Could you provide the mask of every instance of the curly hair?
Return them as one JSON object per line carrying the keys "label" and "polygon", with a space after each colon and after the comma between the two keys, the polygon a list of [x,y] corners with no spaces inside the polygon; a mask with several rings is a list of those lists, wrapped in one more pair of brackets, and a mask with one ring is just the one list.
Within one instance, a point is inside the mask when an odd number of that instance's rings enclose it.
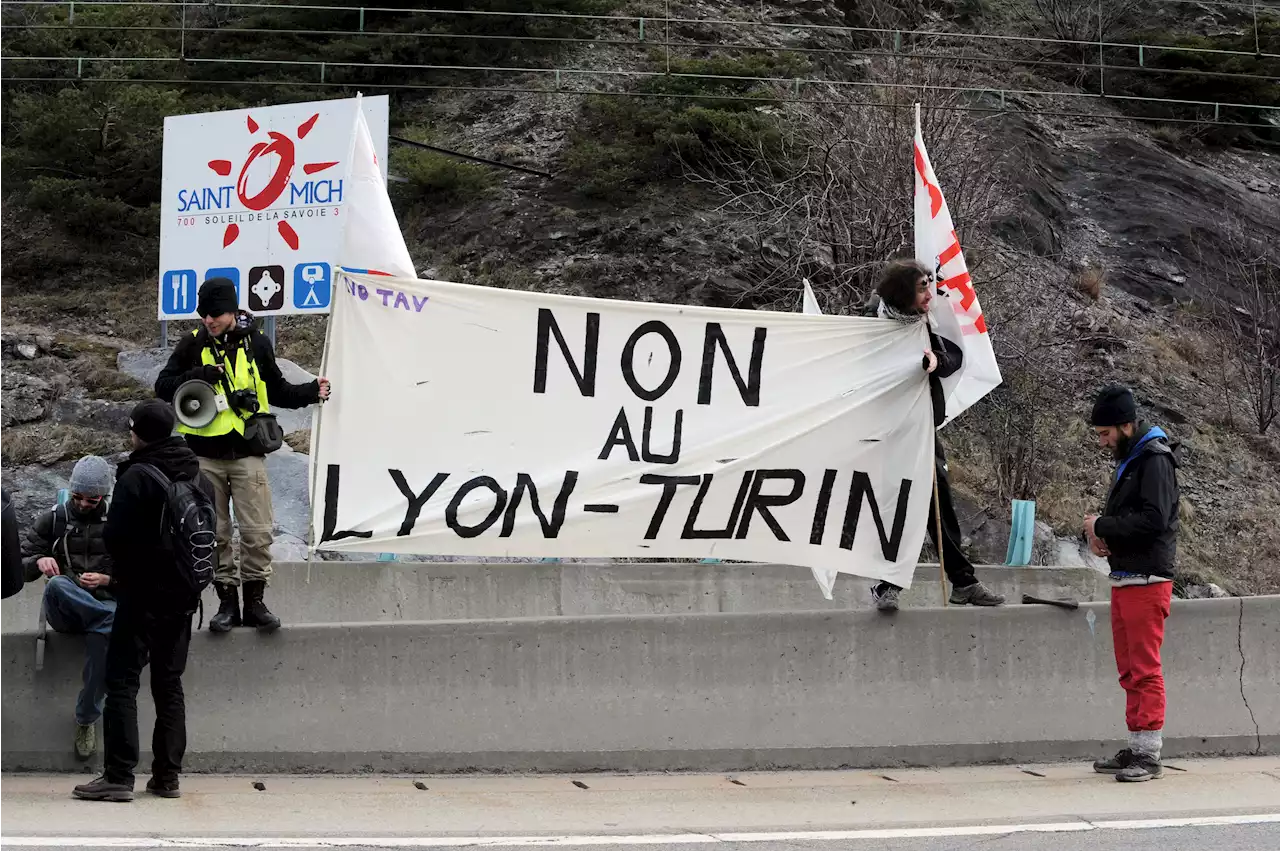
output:
{"label": "curly hair", "polygon": [[876,289],[878,295],[888,306],[903,314],[916,313],[917,286],[921,278],[930,279],[930,272],[924,264],[913,258],[888,262],[880,274]]}

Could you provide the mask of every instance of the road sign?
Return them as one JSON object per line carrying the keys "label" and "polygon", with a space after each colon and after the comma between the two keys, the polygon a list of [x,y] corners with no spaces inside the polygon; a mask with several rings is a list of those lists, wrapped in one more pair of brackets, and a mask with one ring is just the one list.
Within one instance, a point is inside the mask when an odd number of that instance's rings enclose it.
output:
{"label": "road sign", "polygon": [[294,269],[293,293],[294,307],[301,311],[326,311],[329,305],[331,294],[332,275],[330,263],[299,263]]}
{"label": "road sign", "polygon": [[[162,186],[159,315],[161,319],[195,318],[197,286],[208,277],[191,282],[197,268],[247,284],[237,288],[241,307],[263,315],[328,312],[332,268],[342,243],[344,190],[355,123],[356,99],[342,99],[165,118]],[[362,97],[362,108],[371,131],[382,176],[387,176],[388,97]],[[323,278],[304,271],[323,268]]]}
{"label": "road sign", "polygon": [[161,277],[160,296],[160,315],[162,319],[195,314],[199,280],[194,269],[178,269],[165,272]]}

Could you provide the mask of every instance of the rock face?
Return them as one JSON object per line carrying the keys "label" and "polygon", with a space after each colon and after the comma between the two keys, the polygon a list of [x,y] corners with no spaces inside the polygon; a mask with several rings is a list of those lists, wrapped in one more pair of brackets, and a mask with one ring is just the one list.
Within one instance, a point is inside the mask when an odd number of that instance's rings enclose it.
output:
{"label": "rock face", "polygon": [[[117,360],[117,368],[151,388],[168,359],[171,350],[152,348],[122,351]],[[297,410],[276,408],[272,410],[286,434],[302,429],[310,429],[313,407]],[[287,359],[276,359],[285,380],[294,383],[305,383],[315,380],[316,376],[311,374]]]}
{"label": "rock face", "polygon": [[4,369],[2,379],[3,405],[0,409],[0,420],[5,427],[38,421],[47,416],[54,393],[52,385],[43,379],[33,375],[23,374],[11,369]]}
{"label": "rock face", "polygon": [[129,429],[129,415],[135,403],[131,402],[115,402],[87,398],[83,391],[77,391],[61,398],[54,402],[49,412],[50,418],[54,423],[89,427],[123,434]]}

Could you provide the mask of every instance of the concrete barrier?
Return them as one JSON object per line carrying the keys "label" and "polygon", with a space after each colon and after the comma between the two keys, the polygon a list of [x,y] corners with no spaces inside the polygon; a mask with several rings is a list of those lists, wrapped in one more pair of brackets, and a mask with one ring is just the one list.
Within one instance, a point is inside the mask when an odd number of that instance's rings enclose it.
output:
{"label": "concrete barrier", "polygon": [[[196,771],[393,772],[612,770],[728,770],[1083,759],[1114,751],[1125,735],[1123,696],[1116,682],[1106,604],[1091,603],[1074,612],[1028,606],[905,610],[893,617],[862,611],[594,617],[288,627],[269,637],[240,629],[227,636],[196,635],[186,677],[189,735],[188,768]],[[1169,694],[1167,755],[1272,751],[1280,741],[1279,597],[1175,602],[1164,658]],[[74,768],[72,711],[82,662],[80,641],[51,635],[44,672],[34,672],[32,634],[3,635],[3,769],[58,770]],[[145,681],[140,699],[144,743],[153,717]]]}
{"label": "concrete barrier", "polygon": [[[871,608],[870,581],[842,575],[837,582],[834,601],[825,601],[807,568],[762,564],[620,564],[598,563],[527,564],[315,562],[308,583],[305,563],[279,563],[267,599],[272,609],[288,624],[574,616],[621,614],[740,613],[774,611],[864,609]],[[1109,592],[1104,576],[1084,568],[979,567],[978,577],[1016,602],[1025,593],[1043,597],[1066,597],[1082,601],[1106,600]],[[33,583],[0,606],[0,629],[6,632],[34,629],[38,617],[41,583]],[[912,588],[903,595],[904,607],[943,605],[936,565],[918,567]],[[210,588],[205,607],[216,609],[217,599]]]}

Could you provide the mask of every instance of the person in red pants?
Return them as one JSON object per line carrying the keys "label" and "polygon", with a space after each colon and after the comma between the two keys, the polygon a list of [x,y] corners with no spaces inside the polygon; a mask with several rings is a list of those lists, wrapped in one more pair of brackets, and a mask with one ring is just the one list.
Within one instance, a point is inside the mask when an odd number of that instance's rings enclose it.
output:
{"label": "person in red pants", "polygon": [[1161,657],[1165,620],[1170,615],[1179,514],[1178,447],[1161,428],[1140,422],[1134,397],[1128,388],[1112,386],[1099,393],[1091,418],[1101,446],[1112,451],[1118,463],[1103,515],[1085,518],[1084,533],[1094,554],[1107,558],[1111,569],[1111,622],[1119,681],[1126,694],[1126,720],[1129,733],[1128,746],[1113,757],[1093,763],[1096,772],[1115,775],[1120,782],[1139,782],[1162,777],[1161,752],[1166,703]]}

